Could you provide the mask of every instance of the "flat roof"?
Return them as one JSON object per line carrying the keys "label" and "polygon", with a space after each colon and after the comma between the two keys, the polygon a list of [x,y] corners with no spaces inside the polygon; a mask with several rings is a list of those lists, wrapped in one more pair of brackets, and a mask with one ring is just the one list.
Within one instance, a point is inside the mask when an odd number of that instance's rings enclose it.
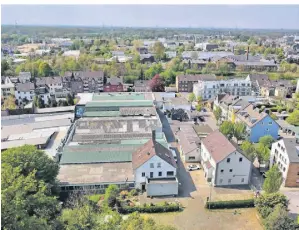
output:
{"label": "flat roof", "polygon": [[103,163],[122,162],[131,162],[132,160],[132,151],[126,151],[128,152],[122,151],[93,151],[87,150],[83,152],[63,152],[61,157],[60,164],[76,164],[97,163]]}
{"label": "flat roof", "polygon": [[153,105],[153,101],[149,100],[130,100],[122,101],[113,100],[109,101],[94,101],[86,103],[85,107],[87,108],[98,107],[124,107],[145,106],[151,106]]}
{"label": "flat roof", "polygon": [[65,107],[61,107],[47,108],[36,108],[35,111],[37,113],[50,113],[63,112],[74,111],[75,107],[76,106],[63,106]]}
{"label": "flat roof", "polygon": [[109,163],[87,164],[62,165],[60,167],[59,173],[57,177],[61,185],[72,185],[89,184],[94,185],[92,184],[109,183],[115,183],[134,182],[134,176],[133,172],[132,163],[127,162],[125,163]]}
{"label": "flat roof", "polygon": [[92,98],[92,101],[110,100],[121,100],[119,101],[128,100],[145,100],[145,95],[141,93],[101,93],[99,94],[94,94]]}
{"label": "flat roof", "polygon": [[120,116],[120,112],[118,111],[85,111],[83,115],[83,117],[116,117]]}

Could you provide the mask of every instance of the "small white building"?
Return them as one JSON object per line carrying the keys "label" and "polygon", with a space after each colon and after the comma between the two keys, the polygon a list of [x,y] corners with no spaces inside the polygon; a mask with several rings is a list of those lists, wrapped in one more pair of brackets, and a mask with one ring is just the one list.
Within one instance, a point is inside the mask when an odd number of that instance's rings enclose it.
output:
{"label": "small white building", "polygon": [[202,141],[201,146],[201,163],[203,166],[204,174],[207,181],[212,183],[213,186],[242,185],[245,185],[249,183],[250,180],[252,163],[243,155],[241,151],[237,146],[231,142],[218,130],[210,134]]}
{"label": "small white building", "polygon": [[55,76],[57,77],[48,77],[38,78],[36,82],[36,84],[39,88],[39,86],[43,86],[47,85],[48,89],[49,89],[49,93],[52,95],[54,95],[57,90],[62,90],[63,86],[62,78],[59,76]]}
{"label": "small white building", "polygon": [[175,160],[171,151],[156,141],[154,136],[153,139],[149,140],[148,142],[138,149],[132,154],[132,162],[134,173],[135,184],[135,188],[137,188],[147,192],[147,196],[178,195],[178,182],[176,178],[177,168]]}
{"label": "small white building", "polygon": [[163,110],[164,112],[168,110],[169,111],[173,110],[171,109],[178,110],[176,109],[181,109],[189,111],[193,108],[192,107],[191,103],[187,101],[188,100],[182,97],[175,97],[173,98],[165,98],[163,104]]}
{"label": "small white building", "polygon": [[193,87],[193,91],[196,96],[200,96],[205,100],[207,100],[214,97],[218,94],[223,93],[228,93],[232,95],[241,96],[246,96],[251,95],[251,82],[247,79],[231,79],[227,80],[199,80],[198,83],[194,84]]}
{"label": "small white building", "polygon": [[35,96],[35,87],[34,83],[27,82],[29,83],[20,83],[16,84],[15,96],[18,101],[19,106],[20,105],[23,104],[23,100],[29,101],[27,102],[33,101],[33,97]]}

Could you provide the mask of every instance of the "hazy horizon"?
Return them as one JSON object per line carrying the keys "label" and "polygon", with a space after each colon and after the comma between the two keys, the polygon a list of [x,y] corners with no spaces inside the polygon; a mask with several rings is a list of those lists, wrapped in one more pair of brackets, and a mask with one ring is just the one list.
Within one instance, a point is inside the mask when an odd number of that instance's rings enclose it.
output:
{"label": "hazy horizon", "polygon": [[1,10],[2,14],[1,18],[2,20],[1,25],[13,25],[15,24],[27,26],[67,26],[71,27],[75,26],[82,27],[129,27],[152,28],[156,27],[161,28],[186,28],[229,29],[261,29],[278,30],[282,29],[289,30],[295,30],[299,29],[299,5],[2,5]]}

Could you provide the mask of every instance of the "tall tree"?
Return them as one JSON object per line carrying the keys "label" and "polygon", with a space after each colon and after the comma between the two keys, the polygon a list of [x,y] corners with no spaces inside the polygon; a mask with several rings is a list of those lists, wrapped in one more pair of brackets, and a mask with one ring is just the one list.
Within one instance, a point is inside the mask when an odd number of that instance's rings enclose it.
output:
{"label": "tall tree", "polygon": [[69,106],[75,105],[74,104],[74,99],[72,95],[71,94],[67,94],[66,101]]}
{"label": "tall tree", "polygon": [[225,135],[228,139],[232,139],[232,138],[234,134],[234,126],[232,122],[228,121],[224,121],[221,125],[219,129],[221,133]]}
{"label": "tall tree", "polygon": [[264,189],[266,193],[273,193],[278,192],[282,183],[282,175],[280,171],[279,170],[277,165],[274,165],[270,170],[266,172],[266,178],[263,185],[263,189]]}
{"label": "tall tree", "polygon": [[53,193],[56,187],[55,182],[59,167],[57,163],[52,160],[42,151],[38,150],[33,146],[26,145],[21,147],[9,149],[2,153],[2,159],[1,190],[2,194],[1,199],[2,212],[1,219],[1,224],[3,229],[52,229],[51,227],[55,221],[56,216],[59,212],[61,208],[57,199]]}
{"label": "tall tree", "polygon": [[214,109],[213,113],[217,122],[217,124],[218,124],[220,120],[222,115],[222,111],[220,107],[216,106],[216,109]]}
{"label": "tall tree", "polygon": [[194,93],[193,92],[188,95],[188,99],[191,103],[195,101],[196,97]]}
{"label": "tall tree", "polygon": [[161,60],[163,58],[165,49],[162,43],[160,42],[155,42],[153,47],[153,51],[155,55],[155,57],[157,60]]}
{"label": "tall tree", "polygon": [[152,91],[155,92],[164,92],[165,90],[165,86],[163,81],[158,74],[150,81],[149,85]]}
{"label": "tall tree", "polygon": [[3,59],[1,61],[1,76],[5,76],[5,71],[9,70],[10,69],[9,62],[8,64],[7,60]]}
{"label": "tall tree", "polygon": [[299,110],[294,110],[286,120],[289,124],[297,126],[299,126]]}
{"label": "tall tree", "polygon": [[267,148],[271,148],[271,146],[274,141],[273,137],[271,135],[267,135],[265,136],[264,136],[259,139],[259,143],[264,144],[262,145],[269,147]]}
{"label": "tall tree", "polygon": [[289,202],[286,196],[280,193],[273,193],[269,194],[265,193],[267,194],[263,194],[256,199],[255,200],[255,205],[258,211],[261,215],[263,219],[267,218],[268,217],[270,213],[272,213],[276,205],[283,205],[283,206],[286,210],[288,207]]}
{"label": "tall tree", "polygon": [[46,62],[41,62],[39,65],[39,70],[38,68],[39,74],[40,76],[45,77],[50,76],[52,70],[48,63]]}
{"label": "tall tree", "polygon": [[12,110],[16,109],[16,100],[14,96],[10,95],[7,99],[5,99],[2,105],[2,110],[6,110],[7,109]]}
{"label": "tall tree", "polygon": [[234,136],[237,140],[237,144],[238,142],[238,141],[246,139],[245,138],[246,127],[243,123],[239,122],[236,122],[238,123],[233,124],[234,128],[234,134],[233,134]]}
{"label": "tall tree", "polygon": [[40,97],[42,96],[38,96],[37,103],[37,107],[40,108],[45,108],[44,100]]}
{"label": "tall tree", "polygon": [[243,141],[242,146],[241,144],[241,148],[242,150],[244,155],[252,162],[254,161],[255,157],[255,149],[252,143],[248,141]]}
{"label": "tall tree", "polygon": [[258,162],[260,163],[264,162],[267,163],[269,161],[270,157],[270,149],[268,147],[261,143],[259,143],[255,146],[256,154],[257,159],[258,157]]}
{"label": "tall tree", "polygon": [[266,230],[293,230],[297,229],[296,225],[294,220],[289,217],[288,212],[284,206],[280,204],[279,204],[277,205],[276,205],[273,211],[266,219],[264,223],[264,225]]}

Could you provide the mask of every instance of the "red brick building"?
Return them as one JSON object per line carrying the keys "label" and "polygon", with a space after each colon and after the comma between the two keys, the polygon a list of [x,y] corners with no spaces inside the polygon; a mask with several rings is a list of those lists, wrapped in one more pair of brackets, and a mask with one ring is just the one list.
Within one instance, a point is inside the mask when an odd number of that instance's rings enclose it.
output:
{"label": "red brick building", "polygon": [[110,78],[107,78],[107,82],[104,87],[104,92],[122,92],[124,91],[123,86],[123,81],[121,77],[114,77]]}

